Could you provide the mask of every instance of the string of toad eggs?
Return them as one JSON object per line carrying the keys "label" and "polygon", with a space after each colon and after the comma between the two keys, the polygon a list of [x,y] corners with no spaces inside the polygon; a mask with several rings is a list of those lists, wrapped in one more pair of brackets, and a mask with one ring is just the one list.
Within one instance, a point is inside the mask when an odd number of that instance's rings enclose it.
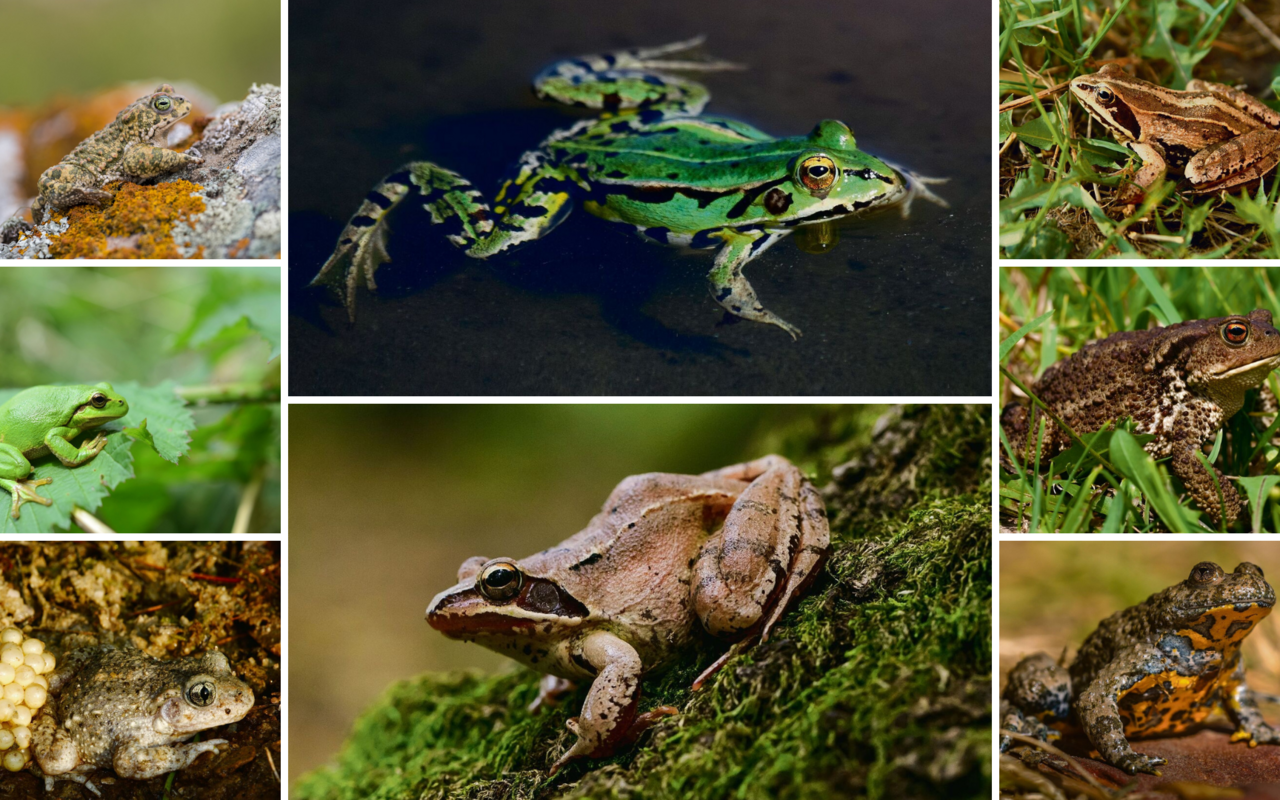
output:
{"label": "string of toad eggs", "polygon": [[35,713],[46,703],[49,685],[45,676],[56,668],[56,658],[50,653],[45,653],[43,641],[25,637],[19,629],[11,627],[0,631],[0,755],[0,765],[13,772],[23,769],[29,761],[29,748],[31,740],[30,723]]}

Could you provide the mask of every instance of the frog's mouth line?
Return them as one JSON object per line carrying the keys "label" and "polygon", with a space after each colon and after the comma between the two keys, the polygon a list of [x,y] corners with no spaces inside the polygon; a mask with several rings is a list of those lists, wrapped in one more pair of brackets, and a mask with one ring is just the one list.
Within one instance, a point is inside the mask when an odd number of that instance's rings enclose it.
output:
{"label": "frog's mouth line", "polygon": [[1229,370],[1223,372],[1215,373],[1215,377],[1220,378],[1228,378],[1242,373],[1254,371],[1267,364],[1269,370],[1280,366],[1280,354],[1260,359],[1245,365]]}
{"label": "frog's mouth line", "polygon": [[1233,610],[1242,605],[1247,606],[1256,606],[1267,609],[1271,609],[1274,604],[1274,600],[1269,601],[1263,600],[1248,600],[1237,603],[1226,603],[1209,606],[1195,607],[1181,610],[1185,614],[1203,614],[1216,611],[1224,611]]}

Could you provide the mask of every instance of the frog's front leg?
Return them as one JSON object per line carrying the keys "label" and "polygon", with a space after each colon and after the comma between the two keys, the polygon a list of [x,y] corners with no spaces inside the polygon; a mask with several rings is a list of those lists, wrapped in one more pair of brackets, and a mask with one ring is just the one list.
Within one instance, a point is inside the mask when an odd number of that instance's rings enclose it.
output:
{"label": "frog's front leg", "polygon": [[1280,733],[1266,723],[1258,707],[1252,691],[1246,684],[1244,676],[1244,666],[1242,662],[1237,665],[1226,686],[1222,687],[1223,697],[1223,709],[1237,728],[1231,737],[1231,742],[1246,741],[1251,748],[1260,743],[1280,744]]}
{"label": "frog's front leg", "polygon": [[11,509],[11,518],[20,519],[20,505],[25,502],[34,502],[47,506],[52,505],[52,500],[39,496],[34,488],[51,483],[51,479],[24,480],[32,471],[32,466],[22,452],[12,445],[0,443],[0,486],[9,492],[12,498]]}
{"label": "frog's front leg", "polygon": [[813,486],[794,465],[777,455],[703,475],[751,481],[728,512],[721,530],[705,542],[694,566],[694,609],[707,632],[739,642],[703,672],[694,683],[695,690],[754,639],[757,632],[761,641],[767,641],[770,631],[792,603],[816,578],[829,548],[829,528],[821,498]]}
{"label": "frog's front leg", "polygon": [[121,162],[120,171],[137,180],[153,178],[172,172],[187,164],[202,164],[204,159],[161,147],[146,145],[137,145],[128,150]]}
{"label": "frog's front leg", "polygon": [[59,427],[51,429],[45,436],[44,443],[55,456],[67,467],[76,467],[91,460],[99,454],[106,445],[106,435],[100,432],[90,441],[77,448],[69,440],[74,438],[81,432],[74,428]]}
{"label": "frog's front leg", "polygon": [[361,275],[371,291],[376,291],[375,270],[391,260],[387,252],[388,214],[416,190],[433,223],[451,225],[446,237],[470,257],[484,258],[516,245],[542,237],[560,223],[571,210],[571,183],[547,162],[542,151],[526,152],[514,177],[503,183],[494,208],[490,209],[479,190],[461,175],[428,162],[411,162],[382,180],[369,194],[348,223],[331,255],[310,285],[330,284],[343,299],[352,322],[355,318],[355,294]]}
{"label": "frog's front leg", "polygon": [[574,659],[587,661],[596,672],[596,676],[579,715],[567,721],[566,726],[579,738],[553,765],[549,773],[553,775],[570,761],[587,757],[596,758],[605,757],[630,743],[657,720],[679,712],[674,707],[662,706],[638,715],[639,683],[643,667],[640,657],[633,647],[613,634],[603,631],[594,631],[574,644]]}
{"label": "frog's front leg", "polygon": [[1280,131],[1267,128],[1251,131],[1204,149],[1189,160],[1185,168],[1185,174],[1192,186],[1193,193],[1201,194],[1235,187],[1260,179],[1272,170],[1280,161]]}
{"label": "frog's front leg", "polygon": [[714,264],[708,275],[709,287],[714,300],[735,316],[780,327],[795,339],[802,335],[800,330],[763,307],[742,271],[745,265],[785,236],[786,232],[771,233],[761,230],[740,231],[732,229],[725,229],[709,235],[725,243],[717,252]]}
{"label": "frog's front leg", "polygon": [[1173,471],[1181,480],[1194,501],[1206,512],[1214,526],[1219,526],[1224,520],[1229,527],[1235,522],[1243,508],[1243,503],[1236,489],[1221,471],[1212,466],[1212,475],[1197,456],[1198,448],[1191,444],[1175,444],[1171,465]]}
{"label": "frog's front leg", "polygon": [[1132,749],[1125,735],[1124,723],[1119,713],[1118,700],[1123,693],[1145,676],[1161,673],[1168,668],[1167,658],[1156,648],[1144,646],[1123,651],[1106,667],[1100,671],[1080,693],[1074,706],[1080,724],[1089,740],[1107,762],[1131,774],[1142,772],[1159,775],[1158,767],[1166,763],[1165,759],[1139,754]]}
{"label": "frog's front leg", "polygon": [[1125,186],[1117,195],[1122,202],[1135,202],[1140,199],[1145,190],[1159,180],[1164,178],[1167,172],[1167,165],[1162,148],[1150,143],[1131,141],[1125,145],[1140,158],[1142,164],[1133,177],[1133,185]]}

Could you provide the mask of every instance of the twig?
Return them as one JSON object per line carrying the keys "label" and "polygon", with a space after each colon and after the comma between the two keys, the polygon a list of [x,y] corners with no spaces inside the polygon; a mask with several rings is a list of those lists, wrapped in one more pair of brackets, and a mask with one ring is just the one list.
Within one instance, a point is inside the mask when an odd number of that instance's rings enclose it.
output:
{"label": "twig", "polygon": [[106,534],[114,534],[116,532],[103,522],[88,512],[78,507],[74,507],[71,517],[79,527],[87,533]]}
{"label": "twig", "polygon": [[1280,51],[1280,39],[1275,32],[1271,31],[1254,12],[1242,4],[1238,4],[1236,8],[1249,24],[1275,48]]}
{"label": "twig", "polygon": [[236,534],[248,533],[252,513],[264,482],[264,471],[260,464],[254,471],[253,477],[243,490],[231,533]]}
{"label": "twig", "polygon": [[196,573],[192,573],[189,578],[195,580],[200,580],[208,582],[228,584],[238,584],[244,580],[239,578],[212,576]]}

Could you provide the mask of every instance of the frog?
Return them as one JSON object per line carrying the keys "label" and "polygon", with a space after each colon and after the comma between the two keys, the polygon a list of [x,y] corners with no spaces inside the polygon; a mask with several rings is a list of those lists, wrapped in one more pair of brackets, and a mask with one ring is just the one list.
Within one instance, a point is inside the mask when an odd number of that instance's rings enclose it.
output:
{"label": "frog", "polygon": [[1234,191],[1257,182],[1280,162],[1280,114],[1252,96],[1230,86],[1197,79],[1189,81],[1185,90],[1169,89],[1129,75],[1115,63],[1104,65],[1099,72],[1072,78],[1068,88],[1089,114],[1141,159],[1142,166],[1117,196],[1123,202],[1139,202],[1151,185],[1164,178],[1170,167],[1183,174],[1190,195]]}
{"label": "frog", "polygon": [[[1110,428],[1121,418],[1131,418],[1136,432],[1154,437],[1143,447],[1153,458],[1169,458],[1172,472],[1181,479],[1190,496],[1216,526],[1233,524],[1244,506],[1239,494],[1218,468],[1207,469],[1197,456],[1201,449],[1244,404],[1246,392],[1262,385],[1271,371],[1280,365],[1280,337],[1269,310],[1257,309],[1247,314],[1186,321],[1145,330],[1120,332],[1088,344],[1069,357],[1049,367],[1031,389],[1050,411],[1080,435]],[[1042,465],[1071,446],[1072,437],[1039,409],[1012,402],[1003,409],[1000,422],[1013,453],[1002,452],[1002,464],[1009,472],[1016,472],[1015,461],[1024,465],[1034,462],[1041,421],[1046,425],[1039,458]]]}
{"label": "frog", "polygon": [[[1128,739],[1177,735],[1198,728],[1213,711],[1221,710],[1236,728],[1230,739],[1256,748],[1259,744],[1280,744],[1280,733],[1266,723],[1245,680],[1241,643],[1271,611],[1276,597],[1260,566],[1243,561],[1229,574],[1218,564],[1206,561],[1194,565],[1187,579],[1103,620],[1082,644],[1074,660],[1066,669],[1044,652],[1026,657],[1013,668],[1002,696],[1002,728],[1050,742],[1077,725],[1106,762],[1130,774],[1158,772],[1167,760],[1133,751]],[[1000,745],[1002,753],[1012,747],[1012,739],[1003,735]]]}
{"label": "frog", "polygon": [[[57,164],[44,171],[37,182],[39,195],[32,205],[33,219],[38,223],[42,221],[46,210],[65,210],[78,205],[107,206],[115,195],[105,187],[115,181],[138,181],[155,178],[183,167],[204,163],[200,155],[174,151],[163,146],[165,133],[192,111],[192,104],[169,84],[163,84],[120,111],[112,122],[79,144]],[[32,227],[15,215],[0,228],[0,241],[15,242],[20,232]]]}
{"label": "frog", "polygon": [[49,679],[49,698],[32,723],[31,751],[49,791],[59,779],[75,781],[100,794],[88,776],[98,770],[112,770],[121,778],[144,780],[184,769],[204,752],[216,752],[227,739],[213,739],[185,744],[194,734],[242,720],[254,705],[253,690],[235,675],[225,654],[217,651],[165,661],[135,650],[99,645],[78,649],[63,657]]}
{"label": "frog", "polygon": [[51,478],[27,479],[34,469],[29,459],[52,453],[67,467],[78,467],[94,459],[106,445],[106,436],[99,430],[93,439],[77,447],[70,442],[78,436],[124,416],[130,411],[127,400],[115,392],[110,383],[102,382],[91,385],[36,386],[21,391],[0,406],[0,484],[11,496],[11,518],[19,520],[21,505],[30,501],[49,507],[53,501],[37,494],[37,487],[52,483]]}
{"label": "frog", "polygon": [[605,758],[629,744],[656,721],[679,711],[667,705],[639,714],[641,677],[675,663],[706,634],[734,643],[692,683],[697,691],[732,658],[756,642],[765,642],[783,614],[819,575],[829,551],[829,528],[822,499],[810,481],[787,458],[772,455],[698,475],[648,473],[623,479],[583,530],[557,545],[523,559],[472,557],[459,567],[458,584],[435,595],[425,613],[430,626],[450,638],[477,643],[546,675],[533,710],[555,701],[577,682],[591,683],[580,713],[565,723],[577,740],[550,766],[551,775],[578,758]]}
{"label": "frog", "polygon": [[669,57],[702,44],[704,36],[668,45],[584,56],[554,63],[534,79],[536,96],[599,113],[549,135],[536,149],[526,152],[498,190],[493,205],[461,174],[423,160],[405,164],[378,183],[350,219],[312,285],[332,286],[355,321],[355,293],[362,276],[370,291],[376,291],[375,271],[387,261],[388,214],[406,200],[421,201],[432,222],[446,226],[446,237],[469,257],[484,259],[546,235],[567,218],[576,200],[592,215],[633,227],[646,240],[688,249],[717,251],[707,278],[712,298],[732,317],[776,326],[796,340],[801,330],[764,307],[742,270],[749,263],[799,227],[831,223],[897,204],[905,217],[916,197],[947,207],[927,186],[945,180],[920,176],[859,150],[851,127],[834,119],[821,120],[807,136],[775,138],[747,124],[727,118],[700,115],[711,95],[704,85],[674,73],[737,69],[741,66],[716,59],[684,60]]}

